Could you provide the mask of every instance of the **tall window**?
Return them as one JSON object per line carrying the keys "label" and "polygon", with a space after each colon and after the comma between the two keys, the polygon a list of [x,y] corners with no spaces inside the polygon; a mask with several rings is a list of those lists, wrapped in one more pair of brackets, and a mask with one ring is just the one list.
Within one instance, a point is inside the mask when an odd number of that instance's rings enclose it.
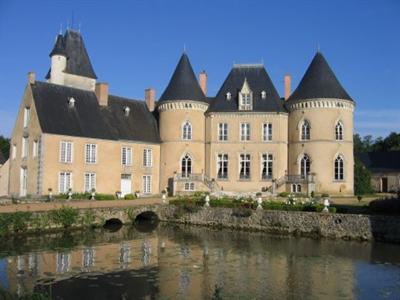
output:
{"label": "tall window", "polygon": [[[72,163],[73,159],[72,160],[73,147],[73,143],[68,141],[61,141],[60,144],[60,162],[65,163]],[[86,146],[88,146],[87,144]]]}
{"label": "tall window", "polygon": [[132,164],[132,148],[130,147],[122,147],[121,152],[121,162],[123,166],[131,166]]}
{"label": "tall window", "polygon": [[250,179],[250,154],[240,154],[240,179]]}
{"label": "tall window", "polygon": [[152,167],[152,149],[144,149],[143,154],[143,166],[146,167]]}
{"label": "tall window", "polygon": [[343,126],[342,122],[339,121],[336,125],[335,128],[335,137],[337,141],[339,141],[343,140]]}
{"label": "tall window", "polygon": [[182,158],[181,165],[181,169],[182,177],[186,178],[190,177],[190,175],[192,172],[192,162],[191,157],[187,154]]}
{"label": "tall window", "polygon": [[24,128],[27,128],[30,120],[30,109],[29,107],[25,107],[24,112],[24,120],[23,122]]}
{"label": "tall window", "polygon": [[306,177],[310,172],[310,164],[311,164],[309,156],[306,154],[304,154],[300,161],[300,174],[302,178],[306,178]]}
{"label": "tall window", "polygon": [[252,108],[252,95],[253,94],[245,92],[247,93],[240,93],[239,96],[239,110],[251,110]]}
{"label": "tall window", "polygon": [[228,124],[226,123],[219,123],[218,126],[218,140],[221,141],[227,141],[228,139]]}
{"label": "tall window", "polygon": [[33,143],[32,152],[32,154],[33,158],[37,158],[39,153],[39,142],[35,140]]}
{"label": "tall window", "polygon": [[95,144],[86,144],[85,153],[85,159],[86,163],[91,164],[93,164],[97,162],[97,145]]}
{"label": "tall window", "polygon": [[344,161],[342,156],[340,155],[335,159],[334,168],[334,176],[335,180],[344,180]]}
{"label": "tall window", "polygon": [[28,157],[28,153],[29,145],[28,138],[26,137],[25,136],[22,140],[22,147],[21,156],[22,158],[26,158]]}
{"label": "tall window", "polygon": [[27,182],[28,178],[27,169],[26,167],[21,167],[20,172],[20,195],[21,197],[25,197],[27,194]]}
{"label": "tall window", "polygon": [[14,144],[13,143],[11,153],[12,159],[15,159],[16,157],[17,150],[17,146]]}
{"label": "tall window", "polygon": [[151,193],[151,175],[144,175],[143,178],[143,193],[147,194],[150,193]]}
{"label": "tall window", "polygon": [[183,126],[182,129],[182,139],[185,140],[191,140],[192,138],[192,126],[190,122],[188,121],[186,121]]}
{"label": "tall window", "polygon": [[306,120],[304,120],[301,127],[301,140],[310,140],[310,125],[308,121]]}
{"label": "tall window", "polygon": [[243,141],[250,141],[250,123],[241,123],[240,126],[240,140]]}
{"label": "tall window", "polygon": [[72,188],[72,176],[71,172],[60,172],[59,175],[59,193],[67,193],[70,188]]}
{"label": "tall window", "polygon": [[91,189],[96,189],[96,173],[85,173],[84,176],[84,188],[85,192],[90,192],[93,190]]}
{"label": "tall window", "polygon": [[272,124],[270,123],[264,123],[263,126],[263,133],[262,131],[263,136],[263,140],[264,142],[267,141],[271,141],[272,139]]}
{"label": "tall window", "polygon": [[273,173],[273,155],[268,153],[262,155],[262,179],[272,179]]}
{"label": "tall window", "polygon": [[228,177],[228,154],[218,154],[217,163],[217,178],[220,179],[227,179]]}

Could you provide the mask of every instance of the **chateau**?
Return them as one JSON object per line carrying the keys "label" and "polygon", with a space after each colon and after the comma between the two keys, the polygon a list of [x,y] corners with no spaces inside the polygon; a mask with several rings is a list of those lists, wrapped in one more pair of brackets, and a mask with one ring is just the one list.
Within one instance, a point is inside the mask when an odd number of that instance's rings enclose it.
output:
{"label": "chateau", "polygon": [[353,195],[353,112],[355,103],[341,85],[321,53],[316,54],[297,88],[291,93],[289,76],[285,76],[285,96],[280,98],[263,64],[235,64],[215,96],[207,96],[207,76],[204,71],[196,78],[187,54],[182,55],[166,89],[156,102],[154,89],[145,89],[145,101],[129,99],[109,94],[108,84],[98,82],[80,33],[73,30],[67,30],[64,35],[59,34],[50,55],[51,65],[44,82],[36,80],[34,73],[30,73],[11,139],[9,179],[9,194],[21,197],[29,196],[37,197],[51,193],[81,192],[95,190],[99,193],[115,194],[118,190],[123,195],[138,192],[142,195],[159,194],[163,189],[172,194],[197,191],[226,192],[277,192],[327,193],[334,195]]}

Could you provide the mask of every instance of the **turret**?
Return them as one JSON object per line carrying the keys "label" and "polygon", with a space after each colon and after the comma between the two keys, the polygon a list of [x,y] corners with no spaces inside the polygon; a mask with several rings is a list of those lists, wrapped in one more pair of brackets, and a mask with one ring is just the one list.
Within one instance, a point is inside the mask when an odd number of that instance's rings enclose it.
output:
{"label": "turret", "polygon": [[[208,101],[197,81],[188,57],[185,52],[181,57],[168,85],[158,102],[159,121],[161,144],[161,173],[160,188],[164,189],[168,186],[170,191],[174,190],[171,184],[174,178],[185,178],[189,180],[197,175],[204,175],[205,163],[205,118],[204,114],[208,107]],[[193,183],[195,189],[196,182]]]}
{"label": "turret", "polygon": [[302,181],[303,185],[289,182],[289,187],[294,192],[302,192],[309,193],[313,190],[318,193],[325,193],[339,195],[353,195],[353,112],[355,104],[353,100],[341,85],[322,54],[318,52],[314,57],[311,63],[297,88],[288,99],[286,103],[289,113],[289,175],[295,176],[288,176],[298,183]]}
{"label": "turret", "polygon": [[63,37],[60,33],[56,39],[56,41],[53,49],[50,53],[49,55],[51,59],[51,63],[50,76],[49,80],[51,83],[60,84],[64,84],[64,76],[63,72],[65,71],[66,67],[67,60],[67,56],[64,43]]}

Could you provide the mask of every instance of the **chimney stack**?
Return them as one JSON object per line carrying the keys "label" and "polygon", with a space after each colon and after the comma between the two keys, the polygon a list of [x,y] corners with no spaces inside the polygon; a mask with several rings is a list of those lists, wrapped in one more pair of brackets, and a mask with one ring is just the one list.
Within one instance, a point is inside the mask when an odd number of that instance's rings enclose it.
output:
{"label": "chimney stack", "polygon": [[109,87],[108,83],[96,83],[95,89],[95,93],[100,106],[107,106],[108,104]]}
{"label": "chimney stack", "polygon": [[148,88],[146,89],[145,90],[145,101],[148,108],[150,112],[153,112],[155,108],[155,89],[153,88]]}
{"label": "chimney stack", "polygon": [[35,84],[35,79],[36,77],[35,72],[28,72],[28,83],[31,84]]}
{"label": "chimney stack", "polygon": [[207,96],[207,74],[204,70],[199,73],[199,84],[205,96],[206,94]]}
{"label": "chimney stack", "polygon": [[284,77],[284,99],[286,100],[290,97],[291,93],[291,75],[287,74]]}

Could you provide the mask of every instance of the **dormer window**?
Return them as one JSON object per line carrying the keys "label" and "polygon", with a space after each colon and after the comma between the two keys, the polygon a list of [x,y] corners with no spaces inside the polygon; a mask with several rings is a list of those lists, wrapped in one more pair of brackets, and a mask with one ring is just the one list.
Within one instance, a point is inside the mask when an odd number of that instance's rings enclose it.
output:
{"label": "dormer window", "polygon": [[68,106],[71,108],[73,108],[75,105],[76,100],[72,97],[71,96],[68,100]]}
{"label": "dormer window", "polygon": [[252,110],[253,105],[253,94],[247,82],[247,79],[245,79],[241,90],[239,93],[239,110]]}
{"label": "dormer window", "polygon": [[230,94],[232,93],[228,92],[226,94],[226,98],[227,100],[231,100],[232,95]]}
{"label": "dormer window", "polygon": [[264,91],[261,91],[261,99],[266,99],[266,91],[262,90]]}
{"label": "dormer window", "polygon": [[130,113],[130,108],[127,106],[125,106],[123,110],[124,110],[124,113],[126,117],[128,117]]}

